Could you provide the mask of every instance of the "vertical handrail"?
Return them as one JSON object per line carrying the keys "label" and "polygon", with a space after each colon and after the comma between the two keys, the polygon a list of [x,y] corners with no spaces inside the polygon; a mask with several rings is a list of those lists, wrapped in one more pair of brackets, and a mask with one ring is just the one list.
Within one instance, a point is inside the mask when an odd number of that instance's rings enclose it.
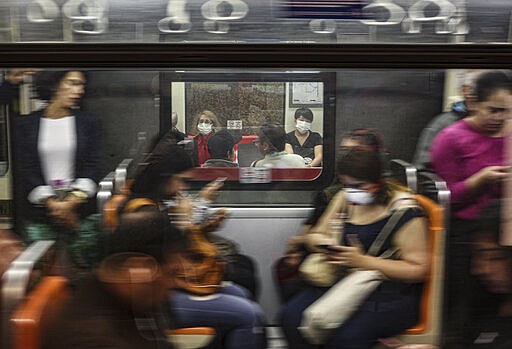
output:
{"label": "vertical handrail", "polygon": [[33,243],[21,254],[12,262],[8,270],[3,274],[2,279],[1,301],[2,319],[1,330],[2,334],[1,338],[2,348],[7,349],[12,348],[11,337],[12,333],[11,329],[10,320],[11,315],[25,297],[29,281],[30,275],[33,270],[34,266],[50,248],[56,242],[51,240],[41,240]]}

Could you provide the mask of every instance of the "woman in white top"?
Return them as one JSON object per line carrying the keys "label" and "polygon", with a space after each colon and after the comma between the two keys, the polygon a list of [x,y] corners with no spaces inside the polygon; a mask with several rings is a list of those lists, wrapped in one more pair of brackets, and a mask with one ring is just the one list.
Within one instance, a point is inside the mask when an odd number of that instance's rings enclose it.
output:
{"label": "woman in white top", "polygon": [[101,130],[97,119],[93,115],[80,111],[79,104],[85,91],[86,75],[79,71],[41,71],[35,76],[36,88],[40,99],[48,101],[45,108],[17,120],[16,127],[16,146],[19,175],[17,184],[26,199],[26,204],[22,211],[27,242],[45,239],[56,240],[58,246],[66,247],[74,264],[83,267],[88,267],[98,252],[96,245],[96,236],[91,221],[84,218],[94,211],[94,201],[99,174],[98,167],[100,156]]}

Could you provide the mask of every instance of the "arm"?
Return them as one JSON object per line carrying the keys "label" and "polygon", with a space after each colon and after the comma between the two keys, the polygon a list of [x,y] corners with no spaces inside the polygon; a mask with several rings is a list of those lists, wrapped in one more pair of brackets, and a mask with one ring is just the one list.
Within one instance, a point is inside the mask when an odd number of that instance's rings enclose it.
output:
{"label": "arm", "polygon": [[348,237],[352,246],[334,246],[332,247],[336,252],[330,254],[331,263],[346,266],[379,271],[390,279],[405,282],[420,282],[424,279],[429,267],[428,262],[427,239],[426,240],[427,228],[426,218],[418,217],[412,219],[401,228],[397,233],[394,240],[394,244],[399,248],[401,254],[399,260],[384,259],[364,254],[360,244],[356,239]]}
{"label": "arm", "polygon": [[321,165],[323,158],[323,146],[321,143],[320,145],[316,145],[314,148],[314,154],[315,156],[312,162],[309,166],[310,167],[317,167]]}

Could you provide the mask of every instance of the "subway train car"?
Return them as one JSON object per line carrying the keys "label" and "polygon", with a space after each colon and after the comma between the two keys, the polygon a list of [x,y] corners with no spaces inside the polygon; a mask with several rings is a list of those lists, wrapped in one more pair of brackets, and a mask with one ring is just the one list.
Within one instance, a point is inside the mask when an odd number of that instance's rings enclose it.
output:
{"label": "subway train car", "polygon": [[[507,0],[330,0],[322,1],[248,0],[19,0],[0,3],[0,63],[3,85],[0,110],[0,229],[24,237],[23,177],[17,169],[17,145],[24,141],[15,136],[13,123],[45,105],[34,89],[34,72],[74,69],[86,72],[85,93],[75,108],[98,116],[102,132],[99,184],[95,201],[99,213],[111,197],[120,192],[131,175],[130,169],[142,158],[153,138],[175,127],[185,134],[184,148],[195,154],[196,117],[204,110],[212,111],[218,118],[217,130],[223,129],[240,138],[234,149],[235,167],[195,167],[189,190],[194,194],[209,182],[221,178],[223,185],[213,207],[227,207],[230,214],[217,233],[236,242],[241,252],[255,261],[258,284],[257,300],[267,317],[268,348],[288,348],[279,327],[280,298],[274,265],[284,253],[288,239],[299,233],[303,224],[313,210],[314,195],[337,180],[336,163],[339,142],[351,129],[374,128],[381,133],[385,147],[382,156],[391,163],[385,172],[415,193],[430,198],[435,206],[429,215],[429,258],[431,265],[422,295],[419,324],[396,337],[406,343],[442,347],[445,342],[443,330],[443,304],[445,245],[450,217],[450,193],[443,180],[412,165],[420,133],[435,116],[451,110],[454,104],[463,100],[462,89],[469,71],[477,69],[512,69],[512,4]],[[322,159],[318,165],[299,168],[251,167],[262,156],[258,150],[258,130],[265,121],[280,124],[287,133],[295,131],[295,110],[308,107],[314,115],[310,130],[320,134]],[[3,348],[27,348],[20,344],[13,315],[29,295],[28,275],[52,243],[30,247],[4,272],[1,307]],[[26,71],[23,80],[13,83],[9,80],[14,70]],[[486,336],[483,330],[480,340],[492,344],[493,335]],[[379,346],[397,347],[387,341]]]}

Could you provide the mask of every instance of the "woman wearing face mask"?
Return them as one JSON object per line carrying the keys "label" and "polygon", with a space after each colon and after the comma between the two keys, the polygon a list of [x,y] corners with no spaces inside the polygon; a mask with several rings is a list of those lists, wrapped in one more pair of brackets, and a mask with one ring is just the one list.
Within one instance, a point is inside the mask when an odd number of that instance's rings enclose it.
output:
{"label": "woman wearing face mask", "polygon": [[208,110],[204,110],[199,113],[196,117],[194,121],[194,125],[193,134],[195,135],[194,140],[194,151],[193,158],[195,166],[199,167],[205,162],[211,158],[210,154],[208,150],[208,141],[210,137],[214,134],[216,130],[220,125],[217,116],[212,112]]}
{"label": "woman wearing face mask", "polygon": [[322,137],[319,133],[310,131],[313,120],[313,114],[311,110],[307,108],[301,108],[296,110],[294,117],[296,124],[296,129],[293,131],[287,134],[287,140],[286,151],[289,153],[294,153],[304,157],[307,167],[314,167],[321,166],[322,161],[323,143]]}
{"label": "woman wearing face mask", "polygon": [[[343,325],[333,331],[330,337],[322,348],[344,349],[342,348],[360,349],[373,347],[378,339],[395,335],[414,325],[417,321],[422,282],[428,269],[426,234],[427,230],[426,220],[422,211],[411,197],[410,193],[403,191],[397,186],[382,177],[382,158],[378,151],[367,151],[355,149],[343,150],[337,165],[343,188],[331,201],[324,214],[308,234],[307,246],[310,251],[325,253],[330,264],[345,268],[357,268],[380,271],[387,278],[358,308]],[[282,313],[281,324],[290,347],[295,349],[314,348],[302,335],[298,328],[301,324],[304,310],[324,295],[328,288],[308,286],[285,305]],[[394,259],[387,259],[371,256],[366,253],[380,232],[393,215],[398,210],[402,213],[377,255],[390,249],[398,249]],[[343,241],[334,241],[330,235],[329,223],[341,212],[345,213]],[[327,243],[331,245],[327,250],[319,247]]]}

